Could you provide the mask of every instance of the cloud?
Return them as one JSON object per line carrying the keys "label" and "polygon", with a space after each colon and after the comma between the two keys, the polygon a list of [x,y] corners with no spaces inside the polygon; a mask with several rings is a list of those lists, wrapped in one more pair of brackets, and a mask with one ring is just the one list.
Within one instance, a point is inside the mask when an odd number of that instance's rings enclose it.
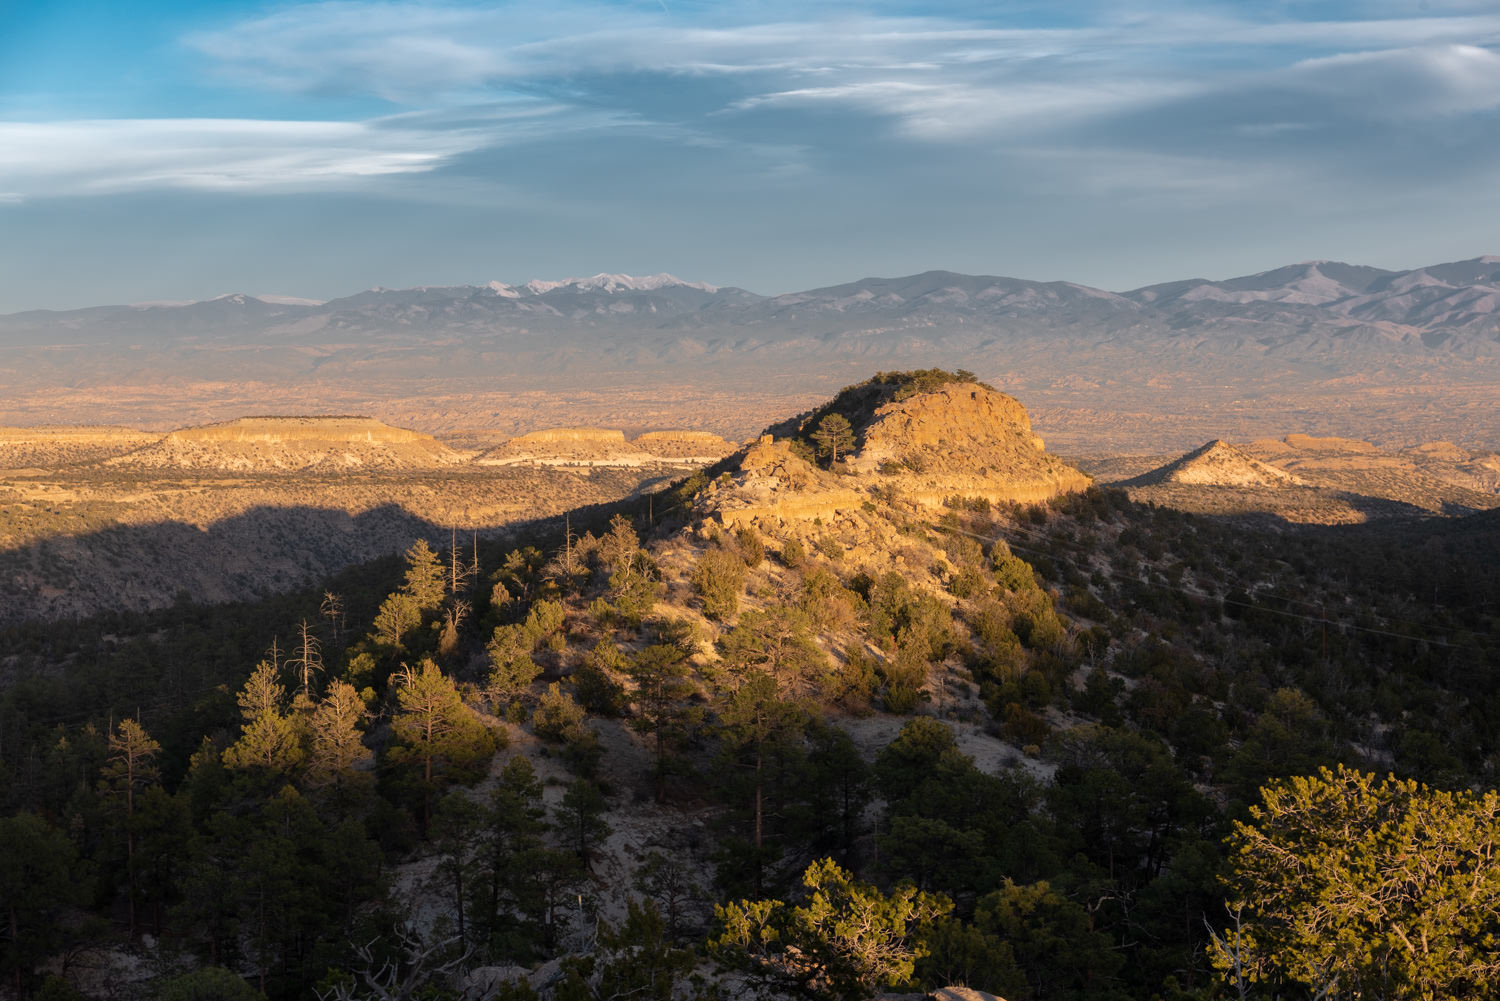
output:
{"label": "cloud", "polygon": [[124,119],[32,123],[0,122],[0,190],[11,190],[14,196],[93,195],[154,188],[181,188],[237,192],[320,190],[379,177],[432,171],[460,154],[492,142],[491,134],[476,128],[438,130],[408,127],[398,122],[275,121],[234,119]]}
{"label": "cloud", "polygon": [[1284,82],[1349,114],[1378,119],[1415,118],[1432,115],[1455,115],[1500,108],[1500,54],[1475,45],[1445,45],[1343,54],[1302,62],[1287,72]]}

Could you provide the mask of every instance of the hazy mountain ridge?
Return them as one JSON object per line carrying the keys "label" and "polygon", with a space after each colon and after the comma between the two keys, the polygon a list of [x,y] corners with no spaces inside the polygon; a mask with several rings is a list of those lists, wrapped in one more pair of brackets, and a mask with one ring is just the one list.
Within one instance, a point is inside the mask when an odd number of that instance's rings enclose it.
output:
{"label": "hazy mountain ridge", "polygon": [[656,275],[641,280],[617,274],[555,282],[374,289],[315,305],[268,300],[237,294],[185,305],[105,306],[60,312],[40,310],[0,316],[0,334],[14,344],[41,333],[110,339],[135,333],[216,338],[257,332],[278,338],[340,331],[354,333],[446,332],[456,334],[599,326],[698,333],[694,340],[720,345],[740,340],[727,331],[770,330],[779,347],[803,334],[819,339],[852,331],[876,340],[894,330],[933,329],[939,342],[974,324],[1007,332],[1053,332],[1179,335],[1194,328],[1222,336],[1243,325],[1253,329],[1267,348],[1277,348],[1288,336],[1318,334],[1356,342],[1362,333],[1390,343],[1453,348],[1500,341],[1500,258],[1485,257],[1399,272],[1332,262],[1310,262],[1227,280],[1190,279],[1116,293],[1064,281],[1044,282],[937,271],[897,278],[876,278],[772,296]]}
{"label": "hazy mountain ridge", "polygon": [[[1183,446],[1213,435],[1259,438],[1288,426],[1272,415],[1295,413],[1294,425],[1358,438],[1381,426],[1401,444],[1444,438],[1487,449],[1500,439],[1500,411],[1489,405],[1500,377],[1500,258],[1481,258],[1398,273],[1318,261],[1222,282],[1190,280],[1117,294],[1074,284],[933,272],[899,278],[879,278],[768,297],[737,288],[609,275],[564,283],[375,289],[316,305],[235,295],[187,305],[116,306],[0,317],[0,423],[176,424],[231,419],[270,397],[308,414],[336,407],[433,432],[503,425],[514,433],[635,414],[634,425],[698,427],[739,439],[763,424],[765,413],[799,407],[870,371],[940,366],[966,369],[1029,402],[1052,438],[1073,448]],[[533,406],[516,409],[516,393],[591,394],[598,408],[533,418]],[[706,383],[717,389],[708,411],[689,403]],[[772,407],[752,415],[737,399]],[[1165,415],[1155,428],[1142,415]]]}

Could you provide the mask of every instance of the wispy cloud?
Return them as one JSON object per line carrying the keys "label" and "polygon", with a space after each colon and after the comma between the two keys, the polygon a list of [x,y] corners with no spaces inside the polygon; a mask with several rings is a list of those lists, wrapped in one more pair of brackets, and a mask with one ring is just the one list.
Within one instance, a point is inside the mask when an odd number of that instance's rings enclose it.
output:
{"label": "wispy cloud", "polygon": [[[386,102],[392,115],[356,121],[228,118],[0,123],[0,199],[168,187],[244,192],[347,189],[444,172],[452,190],[485,195],[475,164],[498,175],[514,168],[541,191],[550,172],[588,175],[573,159],[559,172],[535,167],[558,155],[589,160],[599,188],[616,179],[621,137],[660,144],[660,156],[702,151],[705,176],[732,176],[741,187],[806,185],[842,170],[903,191],[938,158],[961,154],[977,177],[1004,164],[1024,164],[1036,183],[1065,182],[1092,197],[1235,198],[1324,173],[1375,147],[1422,133],[1403,168],[1418,182],[1432,131],[1455,119],[1500,108],[1500,11],[1469,0],[1430,0],[1420,17],[1396,0],[1375,0],[1340,20],[1323,4],[1254,5],[1163,0],[1145,6],[1082,2],[1020,8],[973,3],[923,13],[872,0],[859,7],[771,0],[750,4],[623,4],[576,0],[518,0],[500,4],[337,0],[276,8],[184,39],[217,81],[288,102],[339,95]],[[1492,144],[1481,129],[1455,137],[1457,155]]]}
{"label": "wispy cloud", "polygon": [[490,143],[493,137],[477,129],[424,130],[379,122],[321,122],[201,119],[146,119],[28,123],[0,122],[0,187],[25,196],[96,194],[165,187],[226,191],[295,191],[323,189],[377,177],[431,171],[457,155]]}

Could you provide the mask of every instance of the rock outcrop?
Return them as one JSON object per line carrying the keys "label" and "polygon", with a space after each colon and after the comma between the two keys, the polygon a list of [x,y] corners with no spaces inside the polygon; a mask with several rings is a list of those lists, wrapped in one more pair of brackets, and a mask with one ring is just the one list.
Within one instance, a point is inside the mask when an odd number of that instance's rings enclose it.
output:
{"label": "rock outcrop", "polygon": [[[745,450],[723,475],[704,488],[696,502],[699,511],[730,527],[746,524],[772,525],[858,515],[862,508],[873,510],[895,496],[924,508],[938,507],[955,496],[999,503],[1034,503],[1089,486],[1090,478],[1046,453],[1022,406],[1015,399],[976,383],[953,382],[897,400],[873,398],[868,384],[846,390],[828,406],[797,421],[783,423]],[[846,411],[854,419],[855,450],[826,469],[809,461],[804,437],[825,413]]]}
{"label": "rock outcrop", "polygon": [[882,475],[897,480],[903,493],[929,506],[938,506],[952,496],[979,497],[992,502],[1034,503],[1089,486],[1090,478],[1045,452],[1043,440],[1033,432],[1025,408],[1014,398],[976,383],[960,382],[879,406],[863,430],[858,450],[842,462],[853,472]]}
{"label": "rock outcrop", "polygon": [[266,472],[417,469],[455,466],[465,462],[464,456],[425,434],[391,426],[367,417],[267,417],[251,417],[174,431],[154,443],[112,460],[108,464],[244,472]]}

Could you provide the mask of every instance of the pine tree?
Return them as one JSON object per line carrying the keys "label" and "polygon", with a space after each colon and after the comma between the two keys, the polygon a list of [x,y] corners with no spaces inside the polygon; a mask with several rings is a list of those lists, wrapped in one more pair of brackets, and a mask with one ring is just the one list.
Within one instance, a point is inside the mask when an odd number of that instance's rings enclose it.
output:
{"label": "pine tree", "polygon": [[818,445],[820,453],[828,457],[830,466],[837,462],[839,453],[849,451],[854,446],[854,436],[850,422],[842,414],[830,413],[821,419],[816,430],[812,433],[812,437]]}
{"label": "pine tree", "polygon": [[108,758],[103,773],[103,785],[106,792],[124,798],[124,815],[122,825],[126,847],[127,893],[129,927],[132,938],[137,932],[136,824],[135,819],[137,790],[151,786],[159,779],[154,760],[161,747],[134,719],[124,719],[108,737]]}
{"label": "pine tree", "polygon": [[269,779],[288,775],[299,765],[304,756],[298,719],[284,714],[286,692],[279,679],[277,670],[269,661],[260,661],[237,698],[244,720],[240,738],[224,752],[223,761],[229,769],[256,773]]}
{"label": "pine tree", "polygon": [[394,648],[400,648],[405,635],[421,623],[421,610],[415,598],[403,591],[390,594],[380,607],[373,624],[377,636],[383,643]]}
{"label": "pine tree", "polygon": [[399,746],[390,751],[396,762],[411,761],[421,767],[422,827],[426,832],[431,818],[432,795],[446,774],[456,769],[466,774],[480,759],[487,759],[496,747],[494,738],[463,702],[451,678],[447,677],[430,658],[424,658],[418,669],[405,668],[399,677],[398,708],[392,724]]}
{"label": "pine tree", "polygon": [[557,812],[557,829],[565,844],[572,848],[586,869],[590,868],[593,851],[612,831],[603,817],[607,804],[603,795],[593,782],[580,778],[573,781],[565,792]]}
{"label": "pine tree", "polygon": [[365,705],[352,685],[340,680],[334,680],[308,720],[311,735],[308,768],[308,781],[317,786],[342,784],[364,762],[370,759],[371,753],[363,744],[359,724],[366,714]]}
{"label": "pine tree", "polygon": [[764,812],[765,762],[768,751],[778,742],[792,740],[799,736],[806,719],[805,713],[796,705],[783,700],[776,680],[766,671],[752,670],[742,678],[741,683],[726,699],[719,713],[727,747],[748,756],[753,788],[753,843],[755,851],[755,892],[760,893],[764,856]]}
{"label": "pine tree", "polygon": [[414,599],[418,609],[423,612],[435,610],[442,604],[447,588],[447,573],[438,555],[424,539],[418,539],[404,554],[407,565],[404,581],[403,591]]}
{"label": "pine tree", "polygon": [[665,800],[665,778],[668,755],[683,734],[693,715],[689,700],[697,689],[689,677],[685,654],[678,647],[662,644],[655,644],[645,648],[630,661],[627,670],[635,685],[633,700],[638,715],[631,722],[632,727],[654,737],[656,762],[655,773],[657,802]]}

